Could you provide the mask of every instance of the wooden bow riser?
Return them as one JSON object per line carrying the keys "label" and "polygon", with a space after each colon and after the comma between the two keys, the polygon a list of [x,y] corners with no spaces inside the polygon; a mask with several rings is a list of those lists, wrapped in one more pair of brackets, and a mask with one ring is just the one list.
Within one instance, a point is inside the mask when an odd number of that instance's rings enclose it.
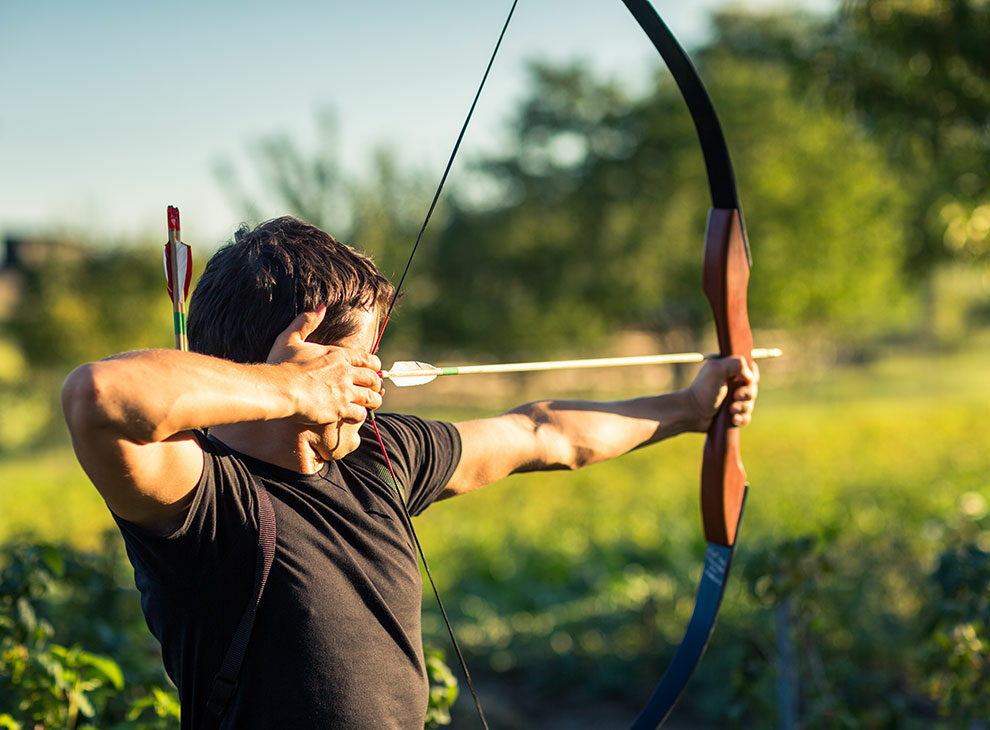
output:
{"label": "wooden bow riser", "polygon": [[[753,367],[752,356],[753,342],[747,311],[747,292],[750,270],[750,263],[740,210],[712,208],[709,213],[706,232],[703,272],[703,288],[712,308],[721,356],[742,356]],[[728,393],[708,430],[703,457],[701,481],[702,520],[706,540],[710,543],[731,547],[735,542],[747,481],[741,458],[739,428],[732,424],[732,414],[729,409],[736,389],[742,385],[742,381],[730,381]]]}

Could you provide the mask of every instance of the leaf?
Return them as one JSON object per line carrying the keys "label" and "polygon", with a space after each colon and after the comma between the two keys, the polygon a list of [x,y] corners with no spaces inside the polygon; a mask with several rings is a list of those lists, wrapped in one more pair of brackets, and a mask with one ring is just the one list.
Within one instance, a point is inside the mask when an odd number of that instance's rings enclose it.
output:
{"label": "leaf", "polygon": [[88,666],[96,670],[113,685],[115,689],[120,690],[124,688],[124,678],[122,670],[116,662],[108,657],[98,655],[83,651],[78,655],[78,661],[80,666]]}
{"label": "leaf", "polygon": [[56,547],[51,545],[46,545],[41,548],[41,559],[55,577],[62,578],[65,574],[65,562],[63,552]]}
{"label": "leaf", "polygon": [[73,691],[69,695],[78,707],[81,714],[86,717],[91,718],[95,716],[96,711],[90,700],[86,694],[80,691]]}

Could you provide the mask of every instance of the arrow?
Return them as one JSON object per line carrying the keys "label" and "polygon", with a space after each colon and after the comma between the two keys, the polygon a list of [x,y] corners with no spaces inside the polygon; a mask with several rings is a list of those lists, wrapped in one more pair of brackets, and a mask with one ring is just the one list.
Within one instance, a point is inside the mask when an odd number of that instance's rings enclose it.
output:
{"label": "arrow", "polygon": [[[417,361],[396,361],[389,370],[380,371],[380,377],[389,379],[395,386],[404,387],[422,385],[432,381],[439,376],[490,373],[520,372],[644,365],[687,363],[697,363],[720,357],[719,353],[679,353],[673,354],[535,362],[458,366],[460,367],[440,367]],[[782,356],[782,351],[776,348],[753,349],[751,356],[755,359],[775,358]]]}
{"label": "arrow", "polygon": [[[167,206],[168,240],[164,247],[164,262],[168,292],[173,304],[173,313],[176,348],[183,351],[188,351],[188,341],[186,327],[186,300],[188,296],[192,272],[191,247],[181,242],[180,235],[179,210],[174,206]],[[180,286],[175,286],[175,282],[180,282]]]}

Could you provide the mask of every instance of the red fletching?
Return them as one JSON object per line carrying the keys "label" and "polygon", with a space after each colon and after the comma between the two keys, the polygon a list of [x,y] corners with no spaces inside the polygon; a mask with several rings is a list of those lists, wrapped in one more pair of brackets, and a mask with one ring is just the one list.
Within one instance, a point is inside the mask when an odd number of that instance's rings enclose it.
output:
{"label": "red fletching", "polygon": [[[164,251],[165,267],[168,293],[174,302],[173,283],[173,266],[177,267],[177,272],[182,284],[182,293],[181,300],[184,301],[188,298],[188,294],[191,282],[192,265],[191,256],[191,247],[181,242],[170,243],[165,244]],[[173,245],[175,246],[174,254],[177,259],[173,265]]]}
{"label": "red fletching", "polygon": [[[191,248],[180,241],[180,226],[179,211],[176,206],[167,206],[167,216],[169,239],[164,248],[164,260],[168,292],[174,303],[184,302],[187,297],[191,281]],[[181,294],[177,297],[174,288],[174,280],[177,276],[181,283]]]}

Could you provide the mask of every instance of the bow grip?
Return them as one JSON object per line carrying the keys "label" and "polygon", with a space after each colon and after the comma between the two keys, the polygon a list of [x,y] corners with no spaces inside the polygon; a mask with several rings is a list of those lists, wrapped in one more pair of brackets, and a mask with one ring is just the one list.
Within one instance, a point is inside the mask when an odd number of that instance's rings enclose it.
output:
{"label": "bow grip", "polygon": [[[740,210],[712,208],[709,213],[706,230],[703,272],[703,288],[712,308],[721,357],[742,355],[753,368],[752,352],[753,344],[747,309],[747,291],[750,269],[750,261]],[[701,490],[702,518],[706,541],[720,545],[733,546],[747,486],[747,481],[741,458],[739,428],[733,425],[729,408],[735,390],[743,384],[738,381],[729,381],[728,392],[708,430],[702,461]]]}

